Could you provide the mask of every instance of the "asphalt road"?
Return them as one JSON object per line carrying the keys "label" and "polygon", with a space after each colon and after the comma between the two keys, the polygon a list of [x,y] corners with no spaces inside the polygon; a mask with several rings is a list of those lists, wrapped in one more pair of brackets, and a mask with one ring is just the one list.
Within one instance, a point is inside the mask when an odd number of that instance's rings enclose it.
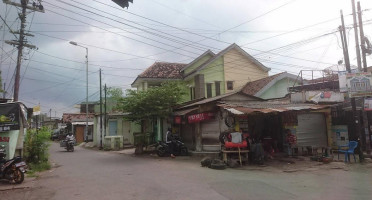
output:
{"label": "asphalt road", "polygon": [[57,143],[53,143],[50,150],[52,162],[57,163],[57,167],[41,175],[35,182],[31,188],[0,191],[0,200],[29,199],[34,200],[51,199],[63,200],[76,199],[124,199],[153,200],[157,199],[186,200],[224,200],[229,199],[233,200],[246,199],[258,200],[321,199],[329,199],[346,200],[350,199],[367,200],[372,199],[372,172],[371,165],[352,164],[351,170],[333,169],[318,169],[288,173],[281,171],[259,170],[259,168],[215,170],[201,167],[199,161],[190,157],[162,158],[147,155],[137,157],[130,155],[99,151],[76,147],[75,152],[67,152],[59,147]]}

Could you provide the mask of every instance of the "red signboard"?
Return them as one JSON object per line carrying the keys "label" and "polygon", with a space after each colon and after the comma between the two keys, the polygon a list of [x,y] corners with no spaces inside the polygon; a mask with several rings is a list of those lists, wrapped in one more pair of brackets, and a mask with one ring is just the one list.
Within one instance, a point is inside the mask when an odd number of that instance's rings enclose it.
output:
{"label": "red signboard", "polygon": [[9,142],[10,138],[11,137],[0,137],[0,142]]}
{"label": "red signboard", "polygon": [[175,116],[174,119],[174,123],[177,124],[181,124],[181,116]]}
{"label": "red signboard", "polygon": [[214,113],[208,112],[206,113],[200,113],[188,116],[188,123],[196,123],[202,121],[214,119]]}

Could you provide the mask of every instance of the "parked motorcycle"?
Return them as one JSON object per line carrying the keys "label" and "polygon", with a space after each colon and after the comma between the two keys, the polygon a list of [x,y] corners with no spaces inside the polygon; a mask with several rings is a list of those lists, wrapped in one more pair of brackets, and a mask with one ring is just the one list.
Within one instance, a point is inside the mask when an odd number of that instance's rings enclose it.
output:
{"label": "parked motorcycle", "polygon": [[[181,142],[179,138],[176,138],[174,142],[174,154],[177,156],[184,156],[188,155],[188,150],[186,146],[185,146],[183,142]],[[170,155],[170,146],[166,142],[160,141],[156,144],[156,148],[158,156],[162,157],[166,155]]]}
{"label": "parked motorcycle", "polygon": [[6,156],[5,147],[6,146],[2,145],[0,147],[0,179],[5,179],[12,183],[19,184],[23,182],[24,180],[24,174],[26,171],[27,167],[26,163],[22,160],[20,156],[18,156],[12,159],[8,160],[5,159]]}

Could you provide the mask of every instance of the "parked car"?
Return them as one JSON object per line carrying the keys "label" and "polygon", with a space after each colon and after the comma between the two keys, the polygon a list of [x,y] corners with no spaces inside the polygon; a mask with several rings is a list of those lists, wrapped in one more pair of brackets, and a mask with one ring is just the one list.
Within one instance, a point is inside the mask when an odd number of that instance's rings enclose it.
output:
{"label": "parked car", "polygon": [[57,140],[61,140],[59,139],[63,138],[64,134],[64,129],[54,129],[51,135],[51,139],[52,141]]}

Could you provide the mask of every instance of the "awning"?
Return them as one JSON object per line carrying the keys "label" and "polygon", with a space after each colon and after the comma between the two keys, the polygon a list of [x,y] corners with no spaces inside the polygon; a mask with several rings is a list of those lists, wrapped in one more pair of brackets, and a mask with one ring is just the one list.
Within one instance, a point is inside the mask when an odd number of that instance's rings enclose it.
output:
{"label": "awning", "polygon": [[[86,125],[86,122],[73,122],[70,124],[75,125]],[[88,122],[88,125],[92,125],[95,123],[91,122]]]}
{"label": "awning", "polygon": [[187,114],[198,109],[198,107],[196,107],[192,108],[183,110],[174,111],[173,114],[175,116],[182,116]]}
{"label": "awning", "polygon": [[242,105],[236,106],[238,105],[219,104],[218,106],[223,108],[229,112],[236,115],[250,114],[253,113],[264,113],[264,114],[268,113],[283,112],[289,111],[310,110],[315,110],[324,109],[329,107],[329,105],[324,105],[306,104],[302,104],[296,105],[298,104],[279,105],[275,105],[269,106],[264,103],[263,103],[261,108],[258,104],[252,105]]}

